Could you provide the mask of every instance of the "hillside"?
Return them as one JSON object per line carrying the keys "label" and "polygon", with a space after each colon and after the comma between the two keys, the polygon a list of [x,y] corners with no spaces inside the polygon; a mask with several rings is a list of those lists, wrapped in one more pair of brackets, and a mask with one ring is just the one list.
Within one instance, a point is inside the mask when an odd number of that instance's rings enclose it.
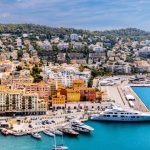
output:
{"label": "hillside", "polygon": [[23,33],[31,33],[35,35],[41,35],[43,34],[47,36],[54,35],[61,36],[65,35],[69,35],[73,33],[81,34],[94,35],[101,36],[103,35],[107,37],[120,37],[127,38],[142,39],[150,39],[150,32],[148,32],[134,28],[130,28],[115,30],[97,31],[93,31],[93,32],[86,30],[70,28],[56,28],[47,26],[31,24],[0,24],[0,33],[9,33],[13,34],[20,35]]}

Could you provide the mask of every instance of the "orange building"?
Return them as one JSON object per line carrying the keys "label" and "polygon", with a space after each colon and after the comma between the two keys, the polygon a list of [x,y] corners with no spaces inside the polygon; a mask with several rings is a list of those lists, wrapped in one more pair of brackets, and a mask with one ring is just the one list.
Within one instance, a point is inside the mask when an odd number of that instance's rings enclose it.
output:
{"label": "orange building", "polygon": [[80,91],[77,89],[68,88],[66,89],[65,89],[64,93],[66,96],[67,102],[79,102],[80,100]]}
{"label": "orange building", "polygon": [[49,100],[50,96],[50,88],[49,84],[46,83],[42,81],[39,83],[34,83],[22,84],[20,85],[25,87],[24,88],[25,92],[32,93],[37,93],[39,97],[39,99]]}
{"label": "orange building", "polygon": [[85,87],[85,81],[81,79],[77,79],[79,80],[73,80],[73,88],[78,88]]}
{"label": "orange building", "polygon": [[94,102],[96,99],[96,90],[92,88],[82,88],[78,89],[80,90],[80,101],[90,101]]}
{"label": "orange building", "polygon": [[52,98],[52,107],[58,108],[62,108],[65,107],[66,100],[66,96],[65,95],[61,95],[59,91],[57,94],[58,95],[53,95]]}

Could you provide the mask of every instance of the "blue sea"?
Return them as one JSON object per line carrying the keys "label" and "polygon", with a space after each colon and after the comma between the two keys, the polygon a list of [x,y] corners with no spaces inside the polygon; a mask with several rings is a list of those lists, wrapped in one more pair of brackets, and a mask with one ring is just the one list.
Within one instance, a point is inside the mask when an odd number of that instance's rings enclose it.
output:
{"label": "blue sea", "polygon": [[[150,123],[112,123],[96,122],[92,122],[90,121],[86,123],[88,124],[95,128],[94,132],[90,135],[88,135],[80,134],[79,137],[74,138],[64,137],[64,142],[69,148],[69,150],[150,150]],[[0,150],[51,150],[53,143],[54,145],[53,138],[47,136],[41,133],[42,137],[42,141],[41,139],[40,141],[35,139],[30,136],[17,137],[11,136],[6,136],[0,135]],[[58,143],[60,140],[58,137],[57,139]]]}
{"label": "blue sea", "polygon": [[[64,137],[64,142],[69,148],[69,150],[150,150],[150,123],[120,123],[100,122],[96,122],[88,121],[87,124],[91,126],[95,129],[93,133],[89,135],[80,134],[79,137],[73,138],[68,137]],[[42,140],[37,140],[28,135],[29,136],[18,137],[10,136],[6,136],[0,135],[0,150],[51,150],[54,143],[53,138],[47,136],[41,133],[42,137]],[[135,87],[132,89],[136,92],[146,105],[150,107],[150,88],[140,87]],[[57,141],[59,143],[61,139],[58,136]]]}
{"label": "blue sea", "polygon": [[132,87],[132,88],[134,91],[144,103],[149,109],[150,107],[150,87],[149,87],[135,86],[137,87]]}

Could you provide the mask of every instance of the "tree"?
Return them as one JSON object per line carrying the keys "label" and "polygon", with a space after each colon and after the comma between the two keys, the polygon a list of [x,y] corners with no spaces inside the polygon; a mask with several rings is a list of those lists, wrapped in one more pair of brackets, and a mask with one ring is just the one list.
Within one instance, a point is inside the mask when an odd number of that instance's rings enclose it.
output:
{"label": "tree", "polygon": [[88,87],[92,87],[93,83],[93,77],[91,77],[88,82]]}
{"label": "tree", "polygon": [[43,78],[40,74],[36,74],[33,76],[34,78],[33,82],[36,83],[37,83],[43,80]]}
{"label": "tree", "polygon": [[34,79],[33,83],[34,82],[36,82],[34,83],[39,82],[43,80],[43,78],[40,74],[41,70],[38,66],[39,65],[35,65],[32,69],[31,74]]}
{"label": "tree", "polygon": [[17,52],[17,56],[18,60],[22,58],[23,54],[23,51],[22,50],[18,50]]}
{"label": "tree", "polygon": [[84,66],[82,65],[80,65],[79,70],[81,72],[85,71],[84,70]]}
{"label": "tree", "polygon": [[21,71],[22,69],[22,67],[20,66],[16,66],[16,71]]}

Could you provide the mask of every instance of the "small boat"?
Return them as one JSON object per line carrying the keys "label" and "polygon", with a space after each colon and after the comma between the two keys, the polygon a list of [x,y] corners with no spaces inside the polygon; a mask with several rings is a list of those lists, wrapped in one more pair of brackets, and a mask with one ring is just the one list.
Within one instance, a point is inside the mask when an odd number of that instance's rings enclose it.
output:
{"label": "small boat", "polygon": [[32,137],[36,138],[37,139],[41,139],[41,135],[38,133],[31,133]]}
{"label": "small boat", "polygon": [[8,130],[4,128],[4,129],[1,130],[1,133],[4,135],[9,135],[9,131]]}
{"label": "small boat", "polygon": [[49,130],[45,130],[44,132],[43,130],[43,133],[49,136],[55,137],[54,136],[56,135],[54,134]]}
{"label": "small boat", "polygon": [[52,147],[54,148],[51,150],[68,150],[68,147],[66,146],[61,145],[57,145]]}
{"label": "small boat", "polygon": [[53,146],[52,150],[68,150],[68,147],[66,146],[64,146],[63,141],[63,134],[62,137],[62,144],[58,145],[57,143],[56,145],[56,136],[54,136],[54,141],[55,145]]}
{"label": "small boat", "polygon": [[55,130],[55,134],[58,135],[62,136],[63,134],[64,133],[58,130]]}
{"label": "small boat", "polygon": [[63,134],[64,133],[56,129],[49,129],[50,132],[56,135],[58,135],[62,136]]}
{"label": "small boat", "polygon": [[23,132],[12,132],[11,134],[15,136],[22,136],[26,134]]}
{"label": "small boat", "polygon": [[72,129],[73,128],[68,127],[65,127],[58,129],[66,135],[71,136],[78,136],[80,134]]}
{"label": "small boat", "polygon": [[93,128],[87,125],[86,125],[80,121],[78,120],[74,120],[70,121],[71,123],[71,128],[76,131],[79,132],[85,133],[89,133],[94,130]]}

